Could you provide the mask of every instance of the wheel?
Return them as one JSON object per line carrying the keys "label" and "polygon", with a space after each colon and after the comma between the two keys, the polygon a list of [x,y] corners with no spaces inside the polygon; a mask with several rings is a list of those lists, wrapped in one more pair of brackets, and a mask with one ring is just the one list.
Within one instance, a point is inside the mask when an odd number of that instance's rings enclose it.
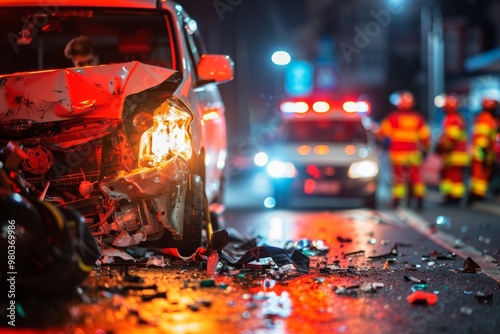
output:
{"label": "wheel", "polygon": [[183,229],[183,235],[182,240],[176,241],[177,245],[176,246],[181,256],[191,256],[198,248],[202,246],[202,232],[204,209],[204,186],[201,177],[198,175],[190,175],[188,185],[185,201]]}
{"label": "wheel", "polygon": [[177,248],[180,255],[184,257],[188,257],[195,253],[198,248],[202,246],[202,230],[205,205],[204,196],[204,186],[200,176],[193,174],[189,174],[184,203],[183,232],[181,241],[174,239],[170,231],[165,230],[161,238],[155,241],[150,241],[142,242],[139,246],[148,247]]}

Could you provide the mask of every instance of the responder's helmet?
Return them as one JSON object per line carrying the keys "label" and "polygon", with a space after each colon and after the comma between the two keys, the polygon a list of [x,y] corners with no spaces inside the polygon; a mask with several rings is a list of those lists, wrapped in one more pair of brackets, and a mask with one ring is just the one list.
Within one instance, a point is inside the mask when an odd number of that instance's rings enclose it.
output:
{"label": "responder's helmet", "polygon": [[499,104],[498,100],[494,98],[490,97],[485,97],[482,102],[482,105],[485,110],[490,111],[494,111],[498,108]]}
{"label": "responder's helmet", "polygon": [[453,93],[446,95],[444,100],[443,103],[443,109],[446,113],[455,112],[458,110],[459,104],[459,99],[457,95]]}
{"label": "responder's helmet", "polygon": [[413,93],[407,90],[402,90],[391,94],[390,98],[390,102],[394,105],[399,109],[404,110],[410,110],[413,106],[415,102],[415,99]]}

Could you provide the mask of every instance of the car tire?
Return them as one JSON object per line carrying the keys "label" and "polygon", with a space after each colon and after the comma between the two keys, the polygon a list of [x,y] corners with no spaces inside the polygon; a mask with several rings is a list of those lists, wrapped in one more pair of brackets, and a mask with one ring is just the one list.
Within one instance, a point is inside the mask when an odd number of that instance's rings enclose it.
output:
{"label": "car tire", "polygon": [[170,231],[165,230],[161,238],[155,241],[149,241],[139,244],[144,247],[176,248],[180,256],[184,257],[188,257],[194,254],[198,248],[202,246],[202,237],[203,219],[205,210],[204,187],[201,177],[195,174],[189,174],[184,204],[183,231],[181,240],[174,239]]}
{"label": "car tire", "polygon": [[189,177],[188,187],[185,200],[184,218],[183,225],[183,237],[177,246],[177,248],[181,256],[189,256],[196,252],[197,249],[202,246],[202,234],[203,218],[205,210],[204,205],[205,205],[204,196],[204,185],[200,176],[190,174]]}

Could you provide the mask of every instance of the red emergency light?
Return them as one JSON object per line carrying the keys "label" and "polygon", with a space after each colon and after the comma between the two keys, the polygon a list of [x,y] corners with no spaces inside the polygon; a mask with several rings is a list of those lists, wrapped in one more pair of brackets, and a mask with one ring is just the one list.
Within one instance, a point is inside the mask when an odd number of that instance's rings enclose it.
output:
{"label": "red emergency light", "polygon": [[334,112],[356,113],[359,114],[368,115],[371,110],[370,104],[366,101],[353,101],[337,102],[321,100],[308,101],[302,100],[297,100],[295,101],[285,101],[281,103],[280,108],[281,112],[285,114],[302,114],[311,113],[324,114]]}

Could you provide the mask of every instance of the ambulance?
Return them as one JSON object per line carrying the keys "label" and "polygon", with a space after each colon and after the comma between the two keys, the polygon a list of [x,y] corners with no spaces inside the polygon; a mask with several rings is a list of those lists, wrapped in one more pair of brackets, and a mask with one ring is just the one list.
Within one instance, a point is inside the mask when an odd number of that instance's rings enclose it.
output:
{"label": "ambulance", "polygon": [[308,100],[284,100],[279,107],[284,126],[282,132],[266,153],[268,161],[265,167],[272,184],[275,208],[295,206],[317,206],[364,207],[375,209],[377,202],[377,187],[379,172],[379,159],[374,132],[374,123],[370,117],[371,107],[369,101],[349,101]]}

